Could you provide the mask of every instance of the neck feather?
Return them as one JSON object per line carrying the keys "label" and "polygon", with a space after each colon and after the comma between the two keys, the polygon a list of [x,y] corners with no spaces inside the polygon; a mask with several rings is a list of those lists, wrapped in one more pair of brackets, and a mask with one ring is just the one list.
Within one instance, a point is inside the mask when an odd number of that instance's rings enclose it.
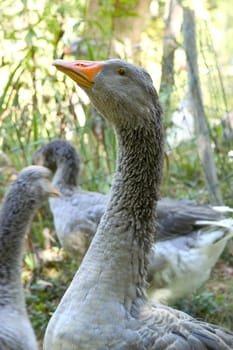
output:
{"label": "neck feather", "polygon": [[157,202],[159,198],[160,186],[162,174],[163,150],[161,131],[161,125],[157,129],[153,124],[144,128],[139,128],[135,130],[117,130],[118,148],[118,157],[116,177],[112,189],[111,201],[115,204],[120,201],[122,207],[127,209],[128,213],[134,216],[144,224],[146,224],[155,218],[155,210]]}
{"label": "neck feather", "polygon": [[[147,271],[147,258],[155,232],[156,222],[156,206],[159,195],[159,189],[161,180],[163,152],[162,128],[159,117],[157,122],[151,120],[151,125],[134,129],[116,129],[118,141],[118,163],[117,170],[106,211],[101,221],[97,232],[79,270],[77,277],[84,290],[94,284],[99,285],[102,296],[103,290],[109,290],[108,296],[114,296],[119,300],[132,300],[144,294],[145,279]],[[88,273],[91,265],[92,274]],[[107,261],[112,262],[109,266]]]}
{"label": "neck feather", "polygon": [[26,234],[36,208],[36,204],[34,198],[30,198],[25,192],[16,187],[14,189],[14,183],[6,197],[1,211],[0,224],[0,284],[3,285],[10,283],[18,283],[21,279],[21,273],[23,250],[24,252],[25,238]]}
{"label": "neck feather", "polygon": [[[123,214],[121,220],[125,220],[132,229],[132,240],[136,241],[140,251],[139,255],[144,257],[146,261],[142,261],[143,269],[143,275],[145,275],[145,270],[147,266],[147,261],[146,257],[149,252],[155,236],[156,220],[156,206],[159,198],[160,186],[162,176],[163,158],[162,125],[154,126],[152,121],[152,125],[145,128],[139,128],[135,130],[129,129],[117,130],[118,148],[118,162],[115,180],[112,187],[110,199],[107,211],[105,215],[110,219],[116,208]],[[117,218],[114,223],[118,224]]]}

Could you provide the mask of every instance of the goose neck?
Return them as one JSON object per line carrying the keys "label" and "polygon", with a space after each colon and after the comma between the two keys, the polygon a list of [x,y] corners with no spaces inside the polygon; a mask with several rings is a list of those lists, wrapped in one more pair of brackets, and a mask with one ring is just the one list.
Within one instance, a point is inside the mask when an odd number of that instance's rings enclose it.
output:
{"label": "goose neck", "polygon": [[78,171],[74,164],[72,162],[66,161],[68,162],[63,162],[60,164],[59,164],[55,173],[53,181],[54,185],[58,187],[58,188],[77,187],[78,185]]}
{"label": "goose neck", "polygon": [[150,220],[154,215],[156,203],[159,198],[159,193],[162,174],[163,153],[162,144],[162,140],[160,134],[154,125],[148,126],[147,128],[143,127],[133,130],[122,129],[124,130],[117,131],[118,147],[118,156],[116,176],[112,189],[112,193],[111,200],[116,201],[124,208],[127,207],[127,210],[139,218],[144,223]]}
{"label": "goose neck", "polygon": [[[80,281],[85,279],[85,290],[88,286],[87,275],[91,286],[95,285],[95,295],[99,289],[101,299],[104,290],[109,290],[105,298],[109,296],[111,300],[115,298],[125,304],[129,300],[133,300],[144,295],[145,277],[147,272],[148,254],[154,237],[156,224],[156,206],[159,195],[159,187],[161,180],[161,174],[163,153],[161,134],[161,129],[155,127],[133,130],[117,130],[118,146],[119,150],[117,170],[106,211],[101,221],[97,232],[79,270]],[[90,267],[92,272],[87,273]]]}
{"label": "goose neck", "polygon": [[6,197],[1,211],[0,222],[0,260],[1,264],[0,269],[0,281],[4,284],[11,281],[18,281],[18,276],[20,279],[21,272],[22,258],[25,242],[25,238],[36,208],[35,200],[22,191],[13,187]]}

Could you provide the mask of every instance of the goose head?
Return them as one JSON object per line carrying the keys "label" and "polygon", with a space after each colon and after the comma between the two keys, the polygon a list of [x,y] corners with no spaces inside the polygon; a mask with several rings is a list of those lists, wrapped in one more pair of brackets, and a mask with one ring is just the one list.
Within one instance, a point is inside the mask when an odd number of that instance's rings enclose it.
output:
{"label": "goose head", "polygon": [[58,191],[51,181],[51,175],[52,177],[51,171],[47,168],[43,166],[37,165],[33,165],[25,168],[20,172],[18,177],[16,181],[11,185],[17,187],[20,191],[21,187],[25,193],[32,194],[35,202],[39,202],[39,200],[47,199],[49,197],[57,197],[60,195]]}
{"label": "goose head", "polygon": [[117,127],[143,127],[148,122],[148,118],[155,107],[161,112],[161,108],[158,100],[158,96],[150,76],[143,68],[135,66],[119,59],[112,59],[110,60],[97,62],[87,61],[73,61],[55,60],[54,64],[57,68],[75,81],[87,94],[93,104],[100,113]]}
{"label": "goose head", "polygon": [[41,165],[50,169],[54,174],[57,169],[65,163],[68,168],[68,163],[72,161],[72,166],[74,174],[78,174],[80,169],[80,161],[79,156],[75,149],[71,144],[64,140],[58,139],[50,142],[50,143],[43,145],[34,152],[32,159],[32,163],[36,165]]}

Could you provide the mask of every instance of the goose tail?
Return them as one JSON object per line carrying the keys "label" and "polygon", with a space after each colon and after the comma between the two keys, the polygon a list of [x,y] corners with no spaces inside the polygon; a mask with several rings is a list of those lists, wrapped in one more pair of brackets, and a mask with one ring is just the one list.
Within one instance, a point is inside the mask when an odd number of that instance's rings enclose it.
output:
{"label": "goose tail", "polygon": [[216,211],[220,212],[221,213],[231,213],[233,212],[233,208],[232,208],[228,206],[213,206],[212,208]]}
{"label": "goose tail", "polygon": [[233,237],[233,219],[231,218],[227,218],[223,219],[214,221],[204,220],[198,220],[194,223],[197,225],[204,226],[206,225],[211,231],[211,228],[215,229],[217,232],[217,230],[222,228],[222,234],[219,238],[218,240],[228,240]]}

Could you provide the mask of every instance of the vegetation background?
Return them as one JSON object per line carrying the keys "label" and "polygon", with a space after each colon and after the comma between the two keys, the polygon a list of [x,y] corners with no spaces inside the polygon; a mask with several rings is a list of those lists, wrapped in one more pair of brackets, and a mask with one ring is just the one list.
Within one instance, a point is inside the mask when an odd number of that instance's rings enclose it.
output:
{"label": "vegetation background", "polygon": [[[108,193],[115,167],[116,149],[115,139],[111,126],[92,110],[86,97],[77,88],[71,80],[55,70],[52,63],[55,58],[103,59],[119,57],[144,66],[151,74],[164,107],[164,124],[166,132],[166,157],[162,195],[179,198],[190,198],[202,203],[223,203],[233,207],[232,191],[233,171],[233,102],[232,98],[233,88],[233,15],[231,2],[224,0],[177,1],[173,0],[72,0],[68,2],[41,0],[1,0],[0,5],[1,18],[0,27],[1,50],[0,55],[1,76],[0,83],[0,193],[2,199],[8,185],[17,174],[18,170],[31,163],[31,157],[36,148],[42,144],[56,138],[66,138],[78,148],[82,161],[82,171],[80,184],[83,188]],[[23,277],[29,313],[40,342],[49,318],[67,287],[80,262],[71,260],[60,248],[54,232],[52,218],[47,204],[44,204],[34,221],[27,244]],[[233,266],[233,249],[230,243],[208,284],[199,291],[180,303],[179,307],[199,318],[233,328]],[[195,109],[190,92],[190,63],[187,56],[187,46],[184,41],[185,37],[184,14],[187,9],[192,9],[195,16],[195,37],[199,77],[206,128],[202,135],[196,128]],[[217,181],[214,185],[206,181],[205,165],[198,145],[203,136],[208,136],[210,151],[213,157],[213,168]],[[190,59],[195,61],[195,51]],[[214,195],[217,188],[218,196]]]}

